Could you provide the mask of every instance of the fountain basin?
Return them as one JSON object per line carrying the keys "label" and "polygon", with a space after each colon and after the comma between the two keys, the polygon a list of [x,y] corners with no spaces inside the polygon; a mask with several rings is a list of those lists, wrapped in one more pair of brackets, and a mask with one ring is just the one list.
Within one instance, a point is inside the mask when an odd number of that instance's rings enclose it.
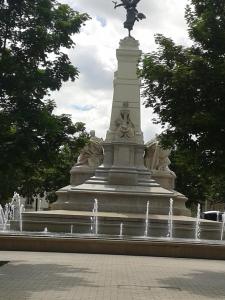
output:
{"label": "fountain basin", "polygon": [[101,254],[131,255],[148,256],[171,257],[196,258],[207,259],[225,259],[225,243],[218,241],[199,241],[180,239],[174,239],[170,240],[166,239],[126,238],[128,237],[122,239],[108,236],[95,237],[70,236],[50,235],[44,236],[32,234],[14,234],[0,233],[0,250],[9,251],[27,251],[50,252],[86,253]]}
{"label": "fountain basin", "polygon": [[[73,233],[90,234],[91,232],[91,218],[98,216],[98,234],[114,235],[118,235],[120,231],[120,224],[123,223],[123,235],[128,236],[144,236],[146,231],[146,214],[134,214],[102,212],[95,213],[84,211],[77,211],[57,210],[53,211],[33,212],[27,212],[23,213],[23,231],[43,231],[46,226],[50,232],[71,233],[71,225],[73,225]],[[191,217],[183,216],[173,216],[173,238],[183,238],[194,239],[195,235],[196,219]],[[168,216],[163,215],[149,214],[149,221],[148,236],[155,237],[167,237],[168,231]],[[222,223],[206,220],[201,220],[200,225],[200,239],[220,240]],[[11,221],[11,229],[15,230],[19,230],[19,223],[15,221]]]}

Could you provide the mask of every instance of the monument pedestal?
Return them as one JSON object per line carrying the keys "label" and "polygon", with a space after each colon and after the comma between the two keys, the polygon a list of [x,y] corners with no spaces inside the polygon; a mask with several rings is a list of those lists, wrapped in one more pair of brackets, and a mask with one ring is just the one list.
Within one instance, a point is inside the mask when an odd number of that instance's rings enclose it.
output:
{"label": "monument pedestal", "polygon": [[84,166],[75,166],[71,169],[70,174],[71,174],[70,179],[70,183],[72,186],[76,186],[81,184],[83,183],[91,177],[94,176],[95,172],[95,168],[91,168],[88,166],[86,165],[82,165]]}
{"label": "monument pedestal", "polygon": [[171,171],[165,171],[157,170],[153,170],[152,173],[152,178],[164,188],[170,190],[174,190],[175,188],[175,184],[176,174]]}

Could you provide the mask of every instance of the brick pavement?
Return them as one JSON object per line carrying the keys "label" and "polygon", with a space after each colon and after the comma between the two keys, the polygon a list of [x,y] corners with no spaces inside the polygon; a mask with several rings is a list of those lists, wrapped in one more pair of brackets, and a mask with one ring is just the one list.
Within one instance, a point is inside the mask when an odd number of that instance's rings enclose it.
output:
{"label": "brick pavement", "polygon": [[2,251],[0,254],[0,261],[8,261],[10,262],[0,267],[0,300],[23,300],[27,299],[38,300],[135,300],[155,299],[166,300],[225,299],[225,261],[220,261],[204,260],[145,257],[102,255],[46,253],[18,252],[6,252]]}

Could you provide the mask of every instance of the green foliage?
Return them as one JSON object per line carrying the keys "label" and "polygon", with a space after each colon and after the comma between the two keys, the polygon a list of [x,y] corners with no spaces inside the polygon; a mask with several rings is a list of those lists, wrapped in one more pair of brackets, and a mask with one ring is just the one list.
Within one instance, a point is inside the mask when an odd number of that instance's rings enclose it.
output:
{"label": "green foliage", "polygon": [[37,168],[33,170],[34,165],[32,161],[30,166],[31,168],[30,173],[33,176],[24,176],[20,182],[20,194],[24,195],[31,198],[33,196],[38,194],[43,195],[47,190],[48,196],[48,200],[51,202],[56,200],[56,196],[55,191],[69,184],[70,180],[70,170],[73,165],[77,160],[80,149],[87,143],[89,139],[89,135],[86,133],[85,128],[83,123],[77,123],[74,125],[74,132],[76,133],[69,137],[67,137],[65,141],[57,148],[57,152],[50,153],[51,157],[47,161],[41,160],[37,166]]}
{"label": "green foliage", "polygon": [[222,173],[215,176],[205,171],[204,167],[201,163],[201,157],[192,154],[187,150],[179,151],[181,150],[173,150],[171,158],[172,163],[171,167],[175,172],[177,176],[176,185],[178,189],[188,196],[189,199],[186,205],[191,208],[192,206],[195,210],[197,203],[201,203],[204,209],[204,202],[207,201],[207,205],[208,209],[215,209],[215,205],[219,204],[224,203],[225,195],[225,181],[224,174]]}
{"label": "green foliage", "polygon": [[67,5],[60,4],[54,0],[0,0],[0,121],[1,125],[0,130],[0,201],[5,201],[19,187],[22,194],[29,197],[41,190],[41,185],[46,183],[55,171],[50,171],[59,163],[63,163],[63,151],[67,148],[76,153],[82,140],[86,140],[87,135],[83,124],[73,124],[69,116],[65,115],[57,116],[53,113],[56,104],[50,99],[50,91],[59,90],[63,81],[74,80],[78,77],[78,71],[71,63],[68,57],[61,49],[70,48],[74,45],[72,35],[79,32],[81,27],[89,18],[87,14],[80,14],[72,9]]}
{"label": "green foliage", "polygon": [[[219,191],[220,195],[224,194],[224,184],[220,184],[225,180],[225,165],[224,161],[225,151],[225,103],[224,99],[225,89],[225,1],[203,0],[204,1],[191,0],[186,9],[186,18],[188,25],[189,35],[192,40],[192,46],[188,47],[177,45],[169,38],[160,35],[156,35],[157,51],[145,55],[143,59],[143,66],[140,73],[144,80],[144,95],[146,99],[146,106],[151,106],[159,118],[154,122],[162,124],[164,130],[162,137],[163,145],[175,147],[179,155],[179,160],[176,160],[180,183],[181,191],[186,192],[191,198],[196,200],[200,198],[204,200],[213,193],[215,198]],[[191,185],[190,189],[186,188],[189,183]],[[218,189],[214,188],[218,183]]]}

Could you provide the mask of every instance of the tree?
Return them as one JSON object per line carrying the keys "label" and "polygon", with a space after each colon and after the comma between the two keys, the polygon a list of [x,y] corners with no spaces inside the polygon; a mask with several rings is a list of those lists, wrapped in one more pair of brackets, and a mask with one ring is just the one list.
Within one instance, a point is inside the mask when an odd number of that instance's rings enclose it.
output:
{"label": "tree", "polygon": [[154,112],[158,115],[158,119],[153,121],[161,124],[164,130],[163,134],[161,135],[163,144],[172,146],[177,149],[183,161],[187,161],[185,165],[189,164],[193,170],[192,174],[198,170],[197,174],[205,178],[204,181],[208,178],[213,178],[213,183],[217,177],[221,181],[225,176],[225,165],[224,161],[225,151],[225,98],[224,100],[225,89],[225,1],[203,0],[204,1],[190,0],[190,4],[186,9],[186,18],[188,25],[189,36],[192,41],[192,46],[186,47],[180,45],[176,45],[172,40],[161,35],[156,35],[156,42],[158,46],[158,51],[147,54],[143,59],[143,65],[140,71],[140,74],[144,80],[143,89],[143,93],[146,98],[145,105],[153,108]]}
{"label": "tree", "polygon": [[[31,165],[27,167],[26,172],[20,180],[19,193],[24,196],[28,198],[29,203],[33,202],[33,197],[37,195],[44,195],[45,192],[47,192],[47,199],[51,202],[56,201],[56,196],[55,191],[69,184],[70,178],[70,170],[71,168],[77,160],[80,150],[89,141],[89,136],[86,131],[83,123],[72,124],[71,120],[67,116],[63,116],[68,118],[68,122],[72,125],[74,133],[69,136],[65,136],[65,140],[61,142],[54,152],[50,152],[49,160],[46,161],[44,155],[43,159],[39,159],[35,165],[33,161],[27,162]],[[64,135],[64,127],[62,132]]]}
{"label": "tree", "polygon": [[78,71],[71,63],[68,57],[61,49],[74,47],[72,35],[79,32],[81,27],[89,18],[87,14],[80,14],[72,9],[67,5],[60,4],[53,0],[0,0],[0,120],[1,124],[0,131],[0,201],[6,200],[19,186],[26,196],[30,196],[35,190],[31,183],[32,179],[37,178],[41,173],[57,163],[64,147],[77,139],[77,134],[84,134],[84,127],[78,124],[73,124],[69,116],[65,115],[57,116],[53,113],[56,104],[50,98],[51,91],[59,90],[63,81],[74,80],[78,77]]}
{"label": "tree", "polygon": [[65,143],[61,146],[54,163],[47,166],[39,167],[31,178],[27,178],[27,181],[21,186],[20,193],[24,195],[28,195],[31,189],[30,196],[31,200],[33,200],[33,196],[38,195],[44,195],[45,192],[47,192],[47,198],[50,202],[54,202],[57,198],[55,191],[69,184],[70,180],[70,172],[71,168],[77,160],[80,151],[89,140],[89,136],[85,130],[84,124],[80,123],[76,123],[77,130],[76,135],[72,137]]}
{"label": "tree", "polygon": [[205,171],[203,166],[199,162],[199,157],[191,155],[188,150],[181,151],[177,149],[172,152],[171,159],[172,163],[171,168],[177,175],[176,188],[188,197],[189,199],[186,204],[195,214],[196,212],[197,203],[201,203],[202,209],[213,210],[219,205],[219,207],[224,206],[225,192],[225,182],[223,173],[215,176]]}

